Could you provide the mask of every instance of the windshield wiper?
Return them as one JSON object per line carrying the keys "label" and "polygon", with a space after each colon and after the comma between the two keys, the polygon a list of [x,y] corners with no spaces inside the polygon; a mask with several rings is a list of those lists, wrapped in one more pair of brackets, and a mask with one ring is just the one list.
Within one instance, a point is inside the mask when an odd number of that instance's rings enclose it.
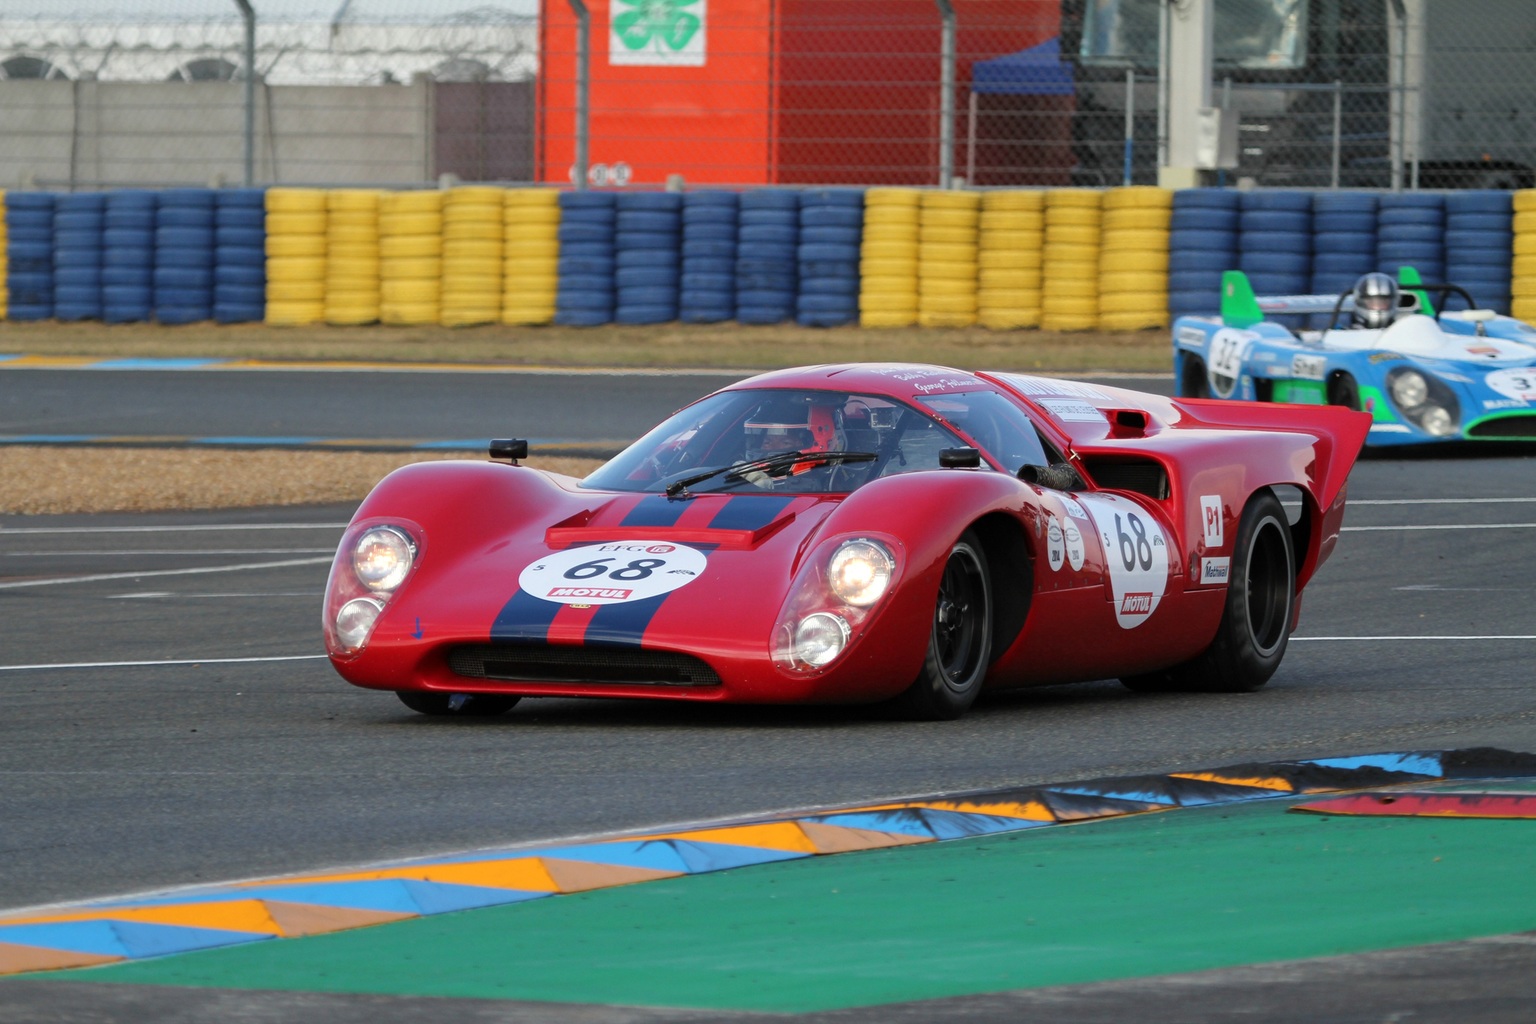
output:
{"label": "windshield wiper", "polygon": [[668,484],[664,491],[668,498],[691,497],[688,487],[723,474],[730,481],[741,480],[754,473],[776,476],[782,475],[800,463],[857,462],[875,461],[879,456],[876,452],[833,450],[829,451],[793,451],[780,453],[759,459],[706,470]]}

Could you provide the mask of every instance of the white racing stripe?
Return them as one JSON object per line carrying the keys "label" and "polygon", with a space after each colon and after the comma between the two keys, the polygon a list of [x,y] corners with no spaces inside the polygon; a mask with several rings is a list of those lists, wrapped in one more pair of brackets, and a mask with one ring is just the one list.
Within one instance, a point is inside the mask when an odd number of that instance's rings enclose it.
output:
{"label": "white racing stripe", "polygon": [[192,659],[66,663],[47,663],[20,665],[0,665],[0,672],[67,669],[95,669],[133,667],[164,667],[208,665],[267,663],[325,659],[325,654],[306,655]]}
{"label": "white racing stripe", "polygon": [[321,564],[327,564],[333,560],[330,556],[316,558],[294,559],[271,562],[241,564],[181,569],[110,573],[10,581],[0,582],[0,589],[13,589],[110,580],[217,573]]}

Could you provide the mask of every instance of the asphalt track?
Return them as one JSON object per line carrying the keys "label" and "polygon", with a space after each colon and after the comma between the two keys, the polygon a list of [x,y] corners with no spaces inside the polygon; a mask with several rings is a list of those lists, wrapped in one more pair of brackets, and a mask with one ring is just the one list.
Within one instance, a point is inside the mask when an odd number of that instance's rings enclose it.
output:
{"label": "asphalt track", "polygon": [[[1484,747],[1536,752],[1536,694],[1530,682],[1536,479],[1528,456],[1364,461],[1354,473],[1344,539],[1307,594],[1300,630],[1275,681],[1257,695],[1134,695],[1107,681],[992,698],[961,722],[919,726],[883,722],[855,709],[715,709],[566,701],[526,702],[501,721],[440,723],[412,716],[388,697],[346,687],[319,657],[317,596],[347,508],[91,517],[0,517],[0,691],[8,699],[0,727],[0,909],[200,883],[895,797],[1369,752]],[[1130,979],[1068,990],[1054,986],[825,1019],[1229,1019],[1235,992],[1255,999],[1249,1019],[1382,1019],[1380,1005],[1414,1009],[1416,1020],[1530,1020],[1531,943],[1517,938],[1280,965],[1236,967],[1151,981]],[[214,1011],[247,1019],[422,1020],[438,1002],[278,992],[266,995],[33,981],[0,986],[0,1020],[204,1019]],[[316,435],[432,438],[520,432],[487,415],[452,379],[437,418],[401,431],[369,388],[338,375],[281,375],[296,407],[349,391],[362,401],[328,400],[341,422],[315,421]],[[453,1004],[459,1019],[581,1020],[726,1019],[723,1013],[473,1002]],[[43,433],[21,394],[51,371],[0,372],[0,434]],[[608,407],[601,378],[562,374],[533,386],[556,407]],[[55,398],[62,408],[136,407],[132,389],[152,376],[73,373],[56,375],[61,389],[113,380],[111,402]],[[94,423],[96,428],[195,436],[263,434],[262,424],[207,423],[192,416],[176,425]],[[714,384],[685,378],[650,409],[643,379],[625,414],[648,420]],[[228,409],[203,371],[176,375],[166,407],[182,408],[192,394]],[[238,392],[256,373],[218,373]],[[934,950],[935,972],[964,947]]]}

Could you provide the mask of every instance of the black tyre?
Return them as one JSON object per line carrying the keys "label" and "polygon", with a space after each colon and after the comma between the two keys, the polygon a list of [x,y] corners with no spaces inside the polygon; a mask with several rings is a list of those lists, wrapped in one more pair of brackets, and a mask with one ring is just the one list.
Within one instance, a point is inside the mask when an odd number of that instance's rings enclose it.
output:
{"label": "black tyre", "polygon": [[918,679],[896,699],[896,708],[907,717],[926,720],[948,720],[958,718],[968,710],[978,696],[990,662],[993,629],[990,578],[979,541],[969,531],[952,547],[939,585],[926,658]]}
{"label": "black tyre", "polygon": [[1278,669],[1286,649],[1295,605],[1295,557],[1290,529],[1283,508],[1272,492],[1266,489],[1250,499],[1240,521],[1233,550],[1226,604],[1215,639],[1205,653],[1189,662],[1163,671],[1120,679],[1130,689],[1140,691],[1250,692],[1261,688]]}
{"label": "black tyre", "polygon": [[1182,363],[1182,369],[1178,383],[1178,397],[1211,398],[1212,394],[1207,375],[1206,365],[1201,357],[1186,353]]}
{"label": "black tyre", "polygon": [[1358,384],[1349,373],[1337,372],[1327,381],[1326,392],[1328,404],[1358,410],[1362,408],[1360,400]]}
{"label": "black tyre", "polygon": [[396,691],[396,695],[405,706],[420,714],[440,716],[487,717],[504,714],[517,704],[521,698],[516,696],[485,694],[472,694],[413,691]]}

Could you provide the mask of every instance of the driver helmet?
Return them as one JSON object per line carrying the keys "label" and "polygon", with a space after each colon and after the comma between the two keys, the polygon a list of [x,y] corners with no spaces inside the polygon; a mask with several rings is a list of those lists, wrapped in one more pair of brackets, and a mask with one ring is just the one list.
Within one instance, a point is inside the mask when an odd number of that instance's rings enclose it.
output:
{"label": "driver helmet", "polygon": [[[830,405],[794,402],[783,402],[760,408],[743,423],[746,437],[744,455],[747,460],[752,461],[790,451],[817,452],[829,450],[835,446],[837,427],[834,411]],[[810,463],[794,466],[795,474],[811,468]]]}
{"label": "driver helmet", "polygon": [[1373,272],[1362,276],[1357,282],[1354,289],[1354,305],[1353,320],[1359,326],[1365,328],[1384,328],[1392,323],[1398,304],[1399,289],[1395,280],[1387,273]]}

